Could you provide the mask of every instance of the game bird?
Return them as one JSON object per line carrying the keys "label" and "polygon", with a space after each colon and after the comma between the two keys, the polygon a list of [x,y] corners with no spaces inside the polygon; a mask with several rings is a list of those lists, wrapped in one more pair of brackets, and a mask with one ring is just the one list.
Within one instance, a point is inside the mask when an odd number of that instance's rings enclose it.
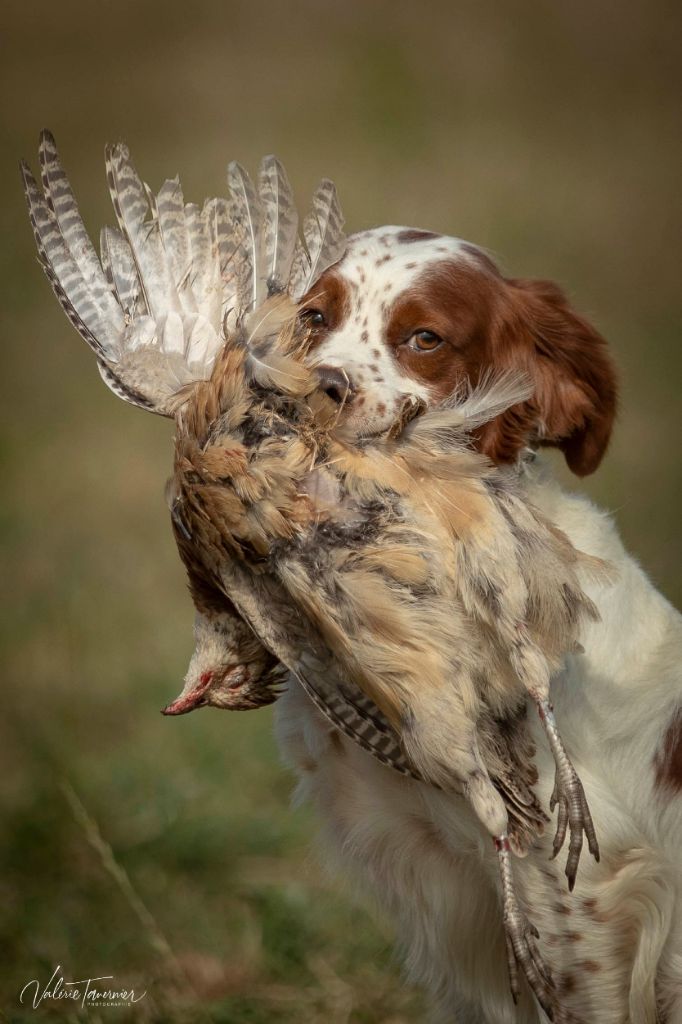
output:
{"label": "game bird", "polygon": [[350,435],[309,350],[310,331],[295,303],[344,252],[343,220],[332,182],[321,182],[301,234],[286,173],[274,157],[264,158],[256,187],[238,164],[228,166],[229,198],[186,205],[178,179],[166,181],[156,196],[139,178],[123,144],[106,149],[107,180],[119,227],[103,229],[99,257],[89,240],[50,133],[44,132],[40,144],[42,189],[22,164],[28,206],[41,263],[68,318],[93,349],[104,381],[123,400],[175,420],[175,463],[167,494],[172,524],[196,609],[195,648],[181,696],[164,711],[176,715],[204,705],[244,709],[272,702],[282,686],[300,684],[329,720],[386,765],[428,784],[462,794],[495,843],[512,991],[519,994],[519,966],[551,1020],[568,1020],[538,946],[539,935],[521,907],[514,882],[511,852],[523,855],[548,820],[531,787],[537,779],[525,721],[528,696],[539,712],[557,766],[551,808],[559,806],[554,855],[570,837],[566,874],[573,889],[584,838],[598,860],[598,842],[581,783],[561,740],[550,702],[550,681],[568,653],[578,650],[579,626],[598,615],[580,580],[608,575],[607,565],[574,549],[564,534],[530,505],[514,472],[495,468],[468,443],[472,431],[530,395],[528,383],[514,374],[488,380],[436,411],[407,400],[390,429],[376,437]]}

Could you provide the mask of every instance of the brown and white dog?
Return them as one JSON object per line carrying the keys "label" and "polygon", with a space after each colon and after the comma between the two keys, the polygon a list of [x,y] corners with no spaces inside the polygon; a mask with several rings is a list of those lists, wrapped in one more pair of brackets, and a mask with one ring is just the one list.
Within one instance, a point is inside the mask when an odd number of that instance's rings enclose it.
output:
{"label": "brown and white dog", "polygon": [[[583,859],[573,895],[566,890],[562,864],[552,860],[549,833],[518,866],[518,876],[562,1000],[579,1021],[603,1024],[682,1024],[682,618],[654,588],[622,546],[612,520],[583,497],[564,493],[541,466],[523,455],[540,444],[560,447],[572,472],[582,475],[595,471],[607,447],[616,407],[615,372],[603,338],[569,306],[561,291],[551,283],[504,278],[483,251],[461,241],[407,228],[386,227],[353,235],[344,259],[325,273],[301,304],[314,336],[314,358],[353,433],[368,435],[384,431],[407,394],[435,404],[489,372],[512,368],[523,370],[535,381],[535,396],[481,429],[478,446],[497,463],[517,463],[531,500],[564,530],[579,549],[610,561],[619,570],[616,584],[587,586],[602,619],[583,631],[584,654],[571,656],[553,686],[553,699],[565,741],[585,787],[597,828],[602,857],[599,864]],[[327,724],[294,681],[278,702],[278,734],[284,755],[300,775],[298,794],[317,805],[330,854],[396,921],[410,978],[431,992],[440,1020],[467,1024],[528,1024],[544,1019],[528,993],[516,1008],[510,996],[492,850],[464,801],[398,775],[378,763]],[[555,771],[537,724],[538,795],[547,807]]]}

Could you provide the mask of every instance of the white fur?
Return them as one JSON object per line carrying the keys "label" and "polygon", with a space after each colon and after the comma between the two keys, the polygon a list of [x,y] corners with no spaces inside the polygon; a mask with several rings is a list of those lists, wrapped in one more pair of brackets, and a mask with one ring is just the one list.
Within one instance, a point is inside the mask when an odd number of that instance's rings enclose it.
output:
{"label": "white fur", "polygon": [[[471,259],[460,239],[441,236],[409,244],[400,243],[400,234],[410,229],[398,226],[388,226],[361,232],[349,237],[346,255],[333,271],[348,285],[350,306],[343,323],[315,348],[315,362],[344,369],[363,401],[345,413],[346,421],[364,433],[378,433],[391,426],[395,419],[395,411],[408,395],[426,401],[430,398],[428,387],[402,372],[386,342],[386,316],[381,304],[390,305],[416,281],[430,263],[437,263],[447,256],[465,260]],[[315,306],[313,299],[307,305]]]}
{"label": "white fur", "polygon": [[[584,783],[603,855],[597,865],[584,850],[574,893],[569,895],[563,873],[566,851],[550,862],[554,821],[526,859],[515,861],[516,876],[565,1003],[587,1024],[654,1024],[659,1018],[669,1024],[682,1023],[682,798],[655,789],[653,761],[676,706],[682,701],[682,617],[658,594],[636,562],[625,553],[611,519],[582,497],[567,494],[535,468],[527,471],[528,496],[584,551],[610,560],[619,570],[614,585],[585,584],[601,613],[601,621],[584,629],[584,654],[569,657],[564,674],[553,682],[552,697],[565,744]],[[298,796],[317,806],[328,849],[336,864],[394,919],[410,979],[426,987],[437,1005],[436,1019],[461,1024],[530,1024],[545,1019],[527,994],[516,1009],[510,997],[493,847],[462,799],[439,792],[385,768],[341,735],[332,741],[329,726],[294,682],[278,703],[277,732],[284,756],[299,774]],[[528,709],[537,744],[538,795],[547,808],[555,769],[532,709]]]}

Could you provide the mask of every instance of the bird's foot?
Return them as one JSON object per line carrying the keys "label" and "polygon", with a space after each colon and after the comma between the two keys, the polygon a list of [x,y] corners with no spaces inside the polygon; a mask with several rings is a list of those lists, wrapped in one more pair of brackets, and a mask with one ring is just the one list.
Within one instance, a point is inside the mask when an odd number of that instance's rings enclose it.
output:
{"label": "bird's foot", "polygon": [[588,847],[595,860],[599,861],[599,847],[593,822],[582,783],[567,754],[557,728],[551,704],[547,700],[538,702],[538,708],[554,757],[556,767],[555,782],[550,802],[551,812],[558,805],[557,828],[553,844],[553,857],[557,856],[563,845],[568,830],[570,834],[568,856],[565,870],[570,892],[574,888],[577,870],[583,844],[583,834],[587,837]]}
{"label": "bird's foot", "polygon": [[518,904],[513,879],[509,841],[505,834],[494,839],[498,857],[502,884],[503,918],[511,992],[516,1004],[520,996],[519,971],[520,967],[540,1005],[551,1021],[561,1024],[567,1020],[558,1002],[550,970],[539,951],[537,944],[539,933]]}

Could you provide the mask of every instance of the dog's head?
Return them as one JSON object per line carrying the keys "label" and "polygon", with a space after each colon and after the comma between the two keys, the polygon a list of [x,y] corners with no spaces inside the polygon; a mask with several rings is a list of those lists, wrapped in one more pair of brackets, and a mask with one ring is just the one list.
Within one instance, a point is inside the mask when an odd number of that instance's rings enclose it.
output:
{"label": "dog's head", "polygon": [[311,358],[319,367],[328,394],[343,407],[339,414],[358,436],[382,433],[389,427],[408,396],[436,405],[462,386],[475,385],[486,373],[514,369],[525,371],[535,384],[533,398],[506,411],[482,429],[477,440],[480,449],[497,463],[512,462],[526,445],[545,444],[560,447],[571,470],[582,476],[596,469],[608,445],[616,407],[616,377],[605,341],[588,322],[573,311],[559,288],[548,282],[504,278],[483,250],[460,240],[410,228],[382,227],[351,236],[345,258],[324,273],[301,302],[301,315],[312,332]]}

